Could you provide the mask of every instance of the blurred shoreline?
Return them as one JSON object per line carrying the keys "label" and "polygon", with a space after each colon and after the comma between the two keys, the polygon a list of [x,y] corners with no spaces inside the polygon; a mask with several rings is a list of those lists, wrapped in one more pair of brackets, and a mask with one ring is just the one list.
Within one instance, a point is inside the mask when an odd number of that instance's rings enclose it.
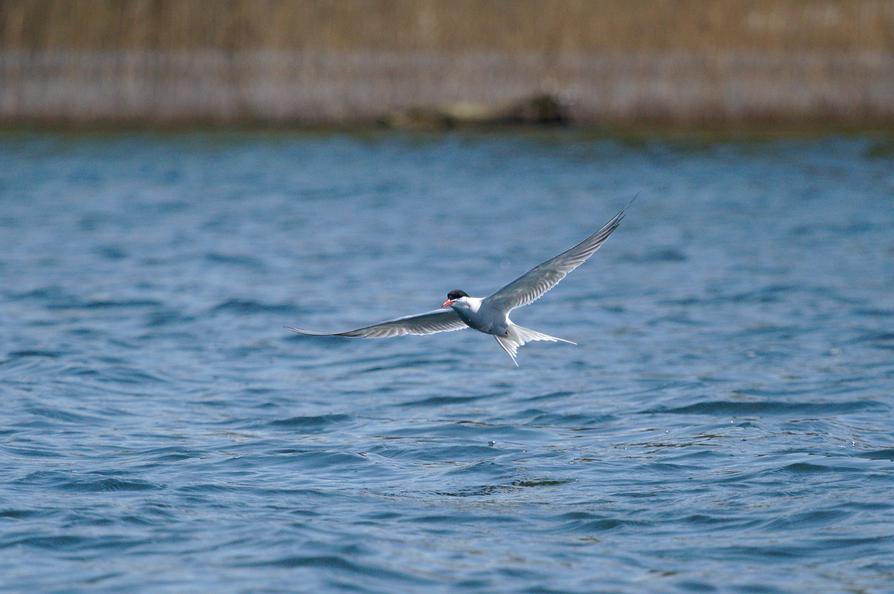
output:
{"label": "blurred shoreline", "polygon": [[288,143],[301,139],[354,139],[369,143],[386,142],[397,138],[413,144],[440,142],[447,136],[461,142],[473,144],[505,138],[513,138],[550,145],[566,145],[607,142],[630,147],[666,147],[687,151],[697,151],[724,144],[763,146],[781,142],[812,142],[830,139],[860,139],[865,142],[865,157],[891,159],[894,155],[894,126],[739,126],[735,127],[675,126],[596,126],[578,125],[559,127],[521,125],[464,127],[452,129],[391,129],[376,125],[247,125],[225,124],[157,125],[147,123],[126,125],[30,124],[0,124],[0,142],[9,143],[39,141],[65,143],[163,139],[172,142],[204,141],[224,145],[247,142]]}
{"label": "blurred shoreline", "polygon": [[[553,124],[630,129],[641,127],[743,129],[886,128],[894,124],[894,2],[886,0],[800,2],[796,0],[650,2],[639,5],[617,1],[521,0],[516,2],[369,0],[288,2],[235,0],[211,5],[195,0],[6,0],[0,13],[0,125],[4,127],[72,128],[215,127],[359,128],[376,127],[437,129],[470,126]],[[543,98],[551,103],[545,117],[540,108]]]}

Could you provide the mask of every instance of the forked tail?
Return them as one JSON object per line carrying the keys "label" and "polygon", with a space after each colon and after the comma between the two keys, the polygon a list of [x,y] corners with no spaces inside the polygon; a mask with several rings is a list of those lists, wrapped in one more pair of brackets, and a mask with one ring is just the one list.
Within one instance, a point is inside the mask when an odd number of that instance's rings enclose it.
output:
{"label": "forked tail", "polygon": [[577,345],[574,342],[564,339],[556,337],[517,325],[511,324],[509,330],[508,336],[499,336],[495,335],[496,340],[503,350],[509,355],[516,367],[519,367],[516,359],[518,348],[529,342],[537,341],[562,342]]}

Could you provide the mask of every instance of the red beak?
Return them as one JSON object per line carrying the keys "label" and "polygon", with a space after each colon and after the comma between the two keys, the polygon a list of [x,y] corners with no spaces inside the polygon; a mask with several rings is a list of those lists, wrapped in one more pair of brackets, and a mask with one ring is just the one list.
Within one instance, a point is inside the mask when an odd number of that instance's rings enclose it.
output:
{"label": "red beak", "polygon": [[448,299],[442,304],[441,308],[449,308],[453,304],[454,300]]}

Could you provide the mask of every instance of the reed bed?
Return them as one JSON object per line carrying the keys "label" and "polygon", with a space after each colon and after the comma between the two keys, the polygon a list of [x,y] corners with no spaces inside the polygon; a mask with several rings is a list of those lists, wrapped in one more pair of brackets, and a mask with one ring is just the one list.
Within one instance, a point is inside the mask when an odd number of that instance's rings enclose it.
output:
{"label": "reed bed", "polygon": [[346,123],[372,121],[396,110],[470,102],[490,105],[548,92],[566,105],[573,121],[587,123],[740,124],[799,121],[853,123],[894,121],[894,0],[657,0],[636,3],[629,0],[342,0],[336,1],[230,0],[4,0],[0,2],[0,122],[85,123]]}

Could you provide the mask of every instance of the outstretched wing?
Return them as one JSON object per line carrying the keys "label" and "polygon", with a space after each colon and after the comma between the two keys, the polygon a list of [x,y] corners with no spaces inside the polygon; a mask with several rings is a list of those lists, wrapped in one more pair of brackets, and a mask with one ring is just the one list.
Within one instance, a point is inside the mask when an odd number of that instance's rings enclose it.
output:
{"label": "outstretched wing", "polygon": [[600,229],[575,246],[536,267],[491,295],[484,300],[506,312],[534,302],[560,282],[568,274],[582,264],[593,255],[616,229],[625,215],[622,210]]}
{"label": "outstretched wing", "polygon": [[337,333],[324,333],[305,330],[297,328],[288,328],[293,332],[304,335],[317,336],[333,336],[371,338],[386,338],[407,335],[423,335],[460,330],[468,327],[453,309],[439,309],[420,314],[398,318],[361,328]]}

